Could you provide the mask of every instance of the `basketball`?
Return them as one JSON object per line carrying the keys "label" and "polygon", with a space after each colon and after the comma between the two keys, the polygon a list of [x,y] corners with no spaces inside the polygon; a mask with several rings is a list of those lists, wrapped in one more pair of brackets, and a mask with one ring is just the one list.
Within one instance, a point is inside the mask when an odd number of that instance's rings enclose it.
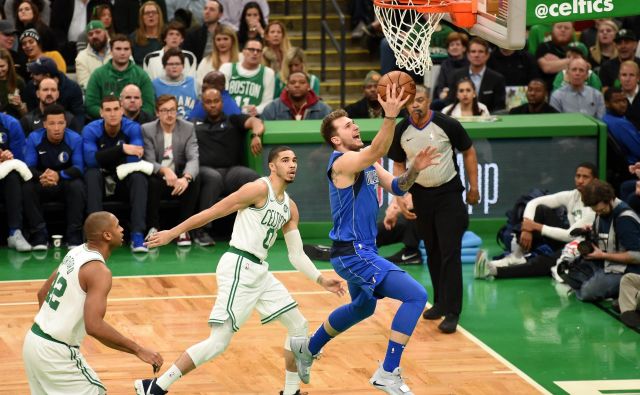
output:
{"label": "basketball", "polygon": [[412,77],[408,74],[404,72],[396,70],[397,71],[392,71],[382,76],[378,83],[377,90],[382,100],[386,100],[387,86],[396,83],[397,90],[398,94],[403,87],[404,89],[404,94],[403,99],[410,95],[409,103],[412,100],[416,92],[416,85]]}

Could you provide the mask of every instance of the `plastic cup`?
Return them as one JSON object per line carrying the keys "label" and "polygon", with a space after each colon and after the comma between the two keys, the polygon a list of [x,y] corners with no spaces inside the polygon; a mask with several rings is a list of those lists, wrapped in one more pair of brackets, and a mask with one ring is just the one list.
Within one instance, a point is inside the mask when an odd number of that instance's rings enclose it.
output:
{"label": "plastic cup", "polygon": [[61,235],[53,235],[51,236],[52,240],[52,243],[54,248],[61,248],[62,240],[63,236]]}

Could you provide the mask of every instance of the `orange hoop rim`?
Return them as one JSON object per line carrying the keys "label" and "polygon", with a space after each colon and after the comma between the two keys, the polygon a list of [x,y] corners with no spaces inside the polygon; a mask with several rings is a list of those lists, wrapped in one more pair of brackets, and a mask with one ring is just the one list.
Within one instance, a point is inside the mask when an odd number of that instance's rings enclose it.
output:
{"label": "orange hoop rim", "polygon": [[470,28],[476,23],[477,7],[477,0],[434,0],[435,5],[429,0],[373,0],[374,5],[381,8],[404,10],[413,10],[422,13],[449,13],[454,24],[464,28]]}

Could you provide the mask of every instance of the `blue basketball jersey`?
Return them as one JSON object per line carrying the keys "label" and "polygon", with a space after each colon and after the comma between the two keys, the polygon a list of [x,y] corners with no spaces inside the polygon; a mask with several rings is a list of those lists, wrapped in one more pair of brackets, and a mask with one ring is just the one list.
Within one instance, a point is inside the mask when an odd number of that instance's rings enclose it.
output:
{"label": "blue basketball jersey", "polygon": [[379,205],[377,195],[378,177],[374,166],[370,166],[357,174],[353,185],[345,188],[336,188],[331,179],[331,171],[333,164],[343,153],[334,150],[330,158],[327,173],[329,180],[330,201],[333,223],[329,236],[333,241],[355,241],[374,246],[377,233],[377,227],[376,222]]}

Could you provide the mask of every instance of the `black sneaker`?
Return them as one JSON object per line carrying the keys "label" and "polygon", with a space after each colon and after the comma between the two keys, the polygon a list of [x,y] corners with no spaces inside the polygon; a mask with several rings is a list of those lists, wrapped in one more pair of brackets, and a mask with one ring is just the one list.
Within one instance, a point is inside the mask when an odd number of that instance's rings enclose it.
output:
{"label": "black sneaker", "polygon": [[215,245],[215,241],[209,234],[205,229],[199,229],[194,232],[194,240],[197,245],[202,246],[213,246]]}
{"label": "black sneaker", "polygon": [[419,250],[414,248],[405,247],[395,254],[391,256],[384,258],[389,261],[395,263],[399,265],[417,265],[422,264],[422,258]]}
{"label": "black sneaker", "polygon": [[134,388],[137,395],[163,395],[168,393],[168,391],[165,391],[159,387],[156,383],[156,378],[152,379],[148,379],[136,380],[134,383]]}
{"label": "black sneaker", "polygon": [[458,315],[454,314],[447,314],[444,320],[439,324],[438,328],[442,333],[449,334],[456,332],[458,322],[459,318]]}
{"label": "black sneaker", "polygon": [[434,305],[423,313],[422,317],[427,320],[436,320],[441,318],[444,314],[438,307],[438,306]]}

